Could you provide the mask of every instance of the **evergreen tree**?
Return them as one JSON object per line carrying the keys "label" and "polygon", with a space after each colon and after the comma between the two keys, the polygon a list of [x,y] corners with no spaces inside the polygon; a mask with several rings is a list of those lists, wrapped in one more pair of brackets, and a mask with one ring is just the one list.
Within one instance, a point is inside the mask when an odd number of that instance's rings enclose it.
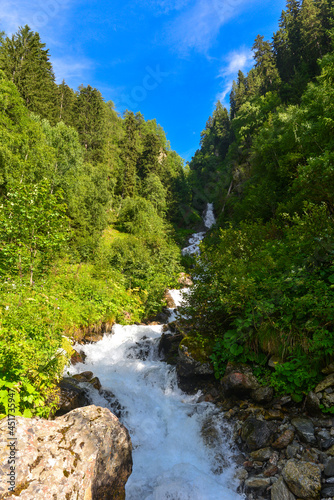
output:
{"label": "evergreen tree", "polygon": [[45,44],[41,42],[39,34],[33,31],[26,25],[10,38],[6,37],[1,44],[0,49],[0,67],[4,72],[8,79],[14,83],[18,89],[28,109],[54,122],[55,111],[54,106],[54,101],[56,88],[54,75],[49,57],[49,51],[45,48]]}
{"label": "evergreen tree", "polygon": [[106,134],[105,113],[104,103],[102,95],[97,89],[90,86],[85,87],[81,85],[76,95],[73,106],[73,123],[79,133],[80,140],[86,151],[86,159],[92,161],[103,161],[103,149],[105,145]]}
{"label": "evergreen tree", "polygon": [[57,121],[63,121],[65,124],[70,125],[73,123],[73,108],[75,97],[73,90],[66,84],[64,79],[61,84],[57,86],[56,99],[57,104],[56,107],[56,117]]}
{"label": "evergreen tree", "polygon": [[322,49],[321,44],[323,37],[323,29],[321,25],[320,14],[319,8],[313,0],[303,0],[303,2],[300,13],[300,23],[301,41],[303,49],[303,58],[308,67],[308,72],[311,77],[315,76],[318,72],[317,59],[322,56]]}
{"label": "evergreen tree", "polygon": [[137,181],[136,174],[136,166],[139,155],[137,142],[136,125],[136,119],[133,112],[127,112],[125,116],[123,124],[125,132],[125,136],[121,142],[121,157],[123,165],[123,169],[121,173],[121,198],[132,196],[136,193],[136,185]]}
{"label": "evergreen tree", "polygon": [[[277,86],[279,76],[271,44],[267,41],[265,41],[263,36],[258,35],[252,47],[253,52],[254,50],[255,68],[257,69],[257,73],[261,79],[260,89],[262,94],[265,94],[267,91],[272,90]],[[250,86],[250,73],[247,78],[249,88]]]}
{"label": "evergreen tree", "polygon": [[159,176],[161,172],[161,158],[160,156],[163,152],[158,136],[152,133],[146,135],[144,142],[144,146],[143,151],[139,159],[137,167],[138,174],[140,178],[144,179],[149,173],[153,173]]}

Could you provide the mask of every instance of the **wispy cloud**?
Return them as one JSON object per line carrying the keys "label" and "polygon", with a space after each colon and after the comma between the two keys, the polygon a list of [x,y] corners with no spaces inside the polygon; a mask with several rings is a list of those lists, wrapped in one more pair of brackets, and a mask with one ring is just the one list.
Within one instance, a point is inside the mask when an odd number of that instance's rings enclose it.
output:
{"label": "wispy cloud", "polygon": [[243,8],[259,0],[196,0],[190,8],[186,9],[174,20],[169,25],[166,33],[168,41],[181,53],[186,54],[192,49],[202,53],[206,53],[216,38],[222,26],[230,20],[240,14]]}
{"label": "wispy cloud", "polygon": [[71,86],[76,87],[80,84],[83,83],[89,79],[91,71],[94,69],[94,63],[90,59],[84,58],[79,59],[69,56],[65,58],[53,58],[52,63],[57,83],[61,83],[63,79]]}
{"label": "wispy cloud", "polygon": [[219,73],[217,77],[221,79],[221,86],[222,90],[218,93],[216,97],[216,101],[219,100],[226,104],[225,100],[227,96],[231,90],[234,78],[236,79],[239,70],[243,71],[247,70],[252,66],[253,60],[253,54],[251,50],[245,48],[241,48],[241,49],[231,52],[227,55],[225,59],[225,63],[220,69]]}
{"label": "wispy cloud", "polygon": [[63,16],[63,11],[70,6],[73,0],[52,0],[33,2],[30,0],[2,0],[0,7],[0,27],[5,30],[8,35],[10,35],[16,32],[19,26],[29,25],[31,29],[38,31],[53,23],[56,18],[61,19]]}

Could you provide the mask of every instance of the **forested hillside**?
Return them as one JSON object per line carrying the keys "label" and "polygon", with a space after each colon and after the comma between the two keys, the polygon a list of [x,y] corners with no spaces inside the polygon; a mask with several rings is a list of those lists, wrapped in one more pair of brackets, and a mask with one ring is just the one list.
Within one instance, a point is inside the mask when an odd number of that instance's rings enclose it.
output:
{"label": "forested hillside", "polygon": [[190,192],[185,177],[182,160],[170,147],[163,130],[154,120],[146,121],[140,113],[127,112],[121,117],[117,113],[112,102],[105,102],[99,90],[88,86],[73,90],[64,83],[56,84],[49,53],[37,34],[26,25],[10,38],[2,34],[0,48],[0,234],[1,316],[0,414],[5,411],[6,387],[17,387],[20,400],[18,406],[28,414],[47,415],[52,407],[55,383],[63,368],[62,348],[71,349],[63,334],[72,336],[81,331],[97,330],[114,321],[129,323],[160,311],[164,289],[174,284],[180,268],[180,251],[174,240],[173,224],[178,224],[182,215],[180,203],[190,201]]}
{"label": "forested hillside", "polygon": [[[189,335],[182,341],[214,365],[217,378],[222,377],[227,361],[251,362],[256,374],[279,391],[293,394],[298,401],[320,379],[322,369],[333,361],[334,349],[334,164],[334,8],[332,0],[288,0],[271,41],[258,35],[253,45],[254,67],[245,75],[240,71],[231,91],[229,111],[219,101],[202,134],[200,147],[187,167],[171,148],[162,129],[155,120],[147,120],[138,112],[127,111],[120,117],[112,102],[105,102],[99,90],[88,85],[72,90],[64,81],[57,85],[49,52],[38,34],[25,25],[12,36],[0,35],[0,411],[6,413],[7,388],[16,388],[18,409],[25,415],[48,416],[56,404],[55,387],[71,347],[67,339],[83,332],[96,331],[113,322],[133,323],[160,311],[165,287],[177,286],[177,274],[188,264],[196,280],[183,323]],[[207,202],[213,202],[218,222],[202,244],[200,259],[181,258],[180,244],[198,223]],[[277,369],[268,370],[267,361],[272,358]]]}
{"label": "forested hillside", "polygon": [[[200,278],[190,299],[191,331],[188,343],[202,347],[214,363],[217,377],[222,375],[228,360],[252,362],[255,369],[277,389],[292,394],[298,400],[315,385],[326,365],[333,361],[334,347],[334,224],[334,101],[333,2],[329,0],[288,0],[279,22],[279,29],[268,42],[260,34],[253,44],[255,66],[245,75],[240,71],[231,91],[229,112],[219,101],[202,134],[201,145],[189,165],[196,208],[201,210],[207,201],[214,202],[219,226],[203,244],[201,258],[195,272]],[[276,371],[266,370],[267,362],[274,355]]]}

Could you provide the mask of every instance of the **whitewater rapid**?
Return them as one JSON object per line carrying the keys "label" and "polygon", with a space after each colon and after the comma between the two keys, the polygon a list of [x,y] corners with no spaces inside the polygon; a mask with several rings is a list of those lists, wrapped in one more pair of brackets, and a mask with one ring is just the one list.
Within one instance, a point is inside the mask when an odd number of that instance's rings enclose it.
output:
{"label": "whitewater rapid", "polygon": [[[110,408],[119,418],[129,431],[133,446],[133,471],[126,485],[126,500],[240,500],[244,497],[236,493],[238,482],[234,479],[235,469],[233,457],[231,430],[224,418],[223,413],[211,403],[198,401],[200,394],[187,395],[178,388],[176,369],[160,359],[158,347],[163,325],[137,325],[123,326],[116,324],[100,342],[76,347],[86,354],[85,362],[69,367],[69,373],[74,374],[89,370],[100,379],[102,386],[100,393],[89,384],[80,383],[88,390],[92,404]],[[190,289],[169,291],[177,308],[181,305]],[[207,228],[214,223],[212,206],[208,206],[204,221]],[[176,319],[176,310],[170,309],[170,322]]]}
{"label": "whitewater rapid", "polygon": [[[100,379],[103,390],[111,391],[102,395],[97,391],[90,388],[90,397],[93,404],[108,407],[117,413],[121,421],[129,431],[133,446],[133,471],[126,485],[126,500],[234,500],[243,498],[236,493],[237,483],[233,478],[234,471],[229,430],[220,411],[211,403],[197,403],[199,394],[188,396],[178,388],[175,369],[159,359],[158,342],[162,332],[162,325],[151,326],[135,325],[126,326],[114,325],[112,332],[97,343],[80,346],[87,356],[84,364],[80,363],[70,368],[71,375],[89,370]],[[203,432],[209,428],[216,438],[208,446],[203,439]]]}

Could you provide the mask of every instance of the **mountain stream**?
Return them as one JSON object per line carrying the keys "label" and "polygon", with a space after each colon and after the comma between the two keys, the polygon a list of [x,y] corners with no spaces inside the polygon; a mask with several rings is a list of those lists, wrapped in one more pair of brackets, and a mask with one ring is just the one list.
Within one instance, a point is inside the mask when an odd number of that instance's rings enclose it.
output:
{"label": "mountain stream", "polygon": [[[126,500],[236,500],[244,498],[236,493],[237,482],[234,478],[233,453],[230,427],[224,419],[223,413],[212,403],[198,401],[200,394],[187,395],[178,388],[175,368],[161,361],[158,351],[159,340],[162,333],[162,325],[138,325],[122,326],[117,324],[97,343],[80,346],[87,356],[85,362],[70,367],[70,374],[91,370],[100,380],[103,390],[99,392],[82,383],[90,392],[90,397],[93,404],[110,408],[119,418],[129,431],[133,446],[133,471],[126,485]],[[182,302],[182,293],[177,289],[170,291],[177,306]],[[208,207],[206,215],[208,224],[214,221],[212,207]],[[171,321],[176,311],[171,311]]]}

